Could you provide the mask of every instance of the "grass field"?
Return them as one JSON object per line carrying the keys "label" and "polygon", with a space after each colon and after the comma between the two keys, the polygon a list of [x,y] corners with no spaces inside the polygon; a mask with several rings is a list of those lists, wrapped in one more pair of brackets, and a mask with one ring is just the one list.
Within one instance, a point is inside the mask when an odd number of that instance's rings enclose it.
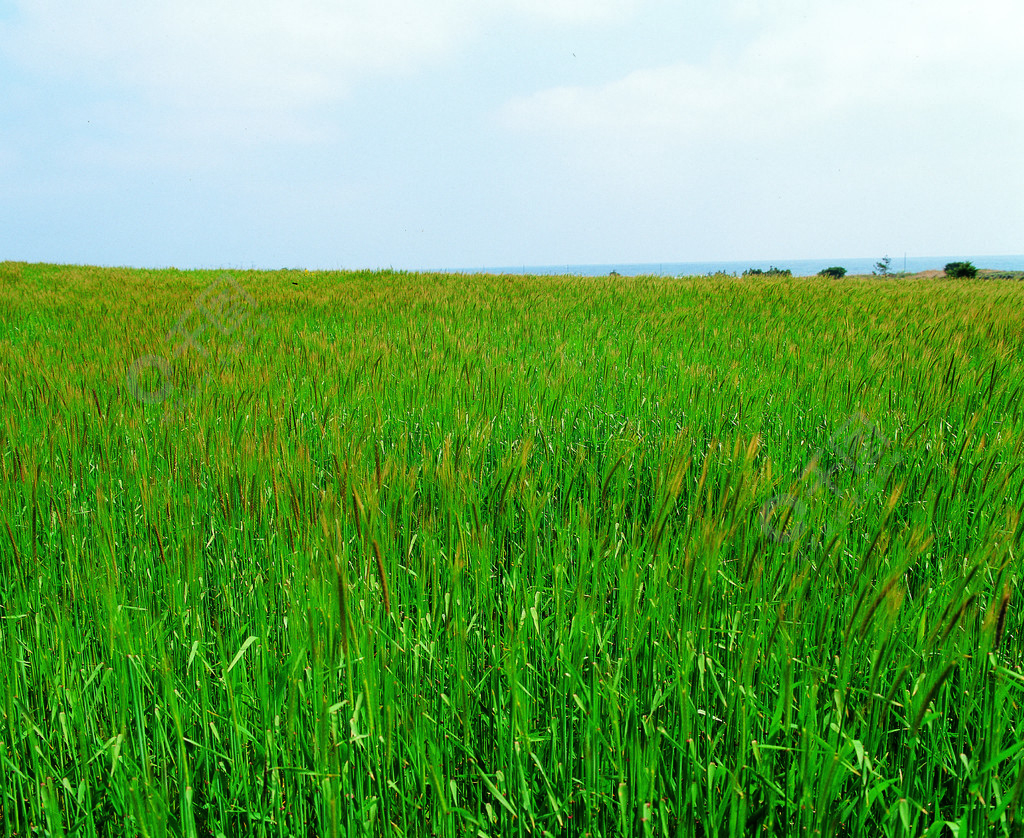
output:
{"label": "grass field", "polygon": [[1024,520],[1024,284],[1010,281],[512,277],[355,273],[149,271],[6,263],[0,264],[0,824],[3,835],[230,836],[718,835],[987,836],[1024,834],[1024,659],[1020,591]]}

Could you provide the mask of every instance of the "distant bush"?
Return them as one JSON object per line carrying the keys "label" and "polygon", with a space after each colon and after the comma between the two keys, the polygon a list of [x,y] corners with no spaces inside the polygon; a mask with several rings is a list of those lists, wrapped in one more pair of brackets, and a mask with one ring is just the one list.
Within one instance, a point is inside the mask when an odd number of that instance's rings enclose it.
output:
{"label": "distant bush", "polygon": [[977,274],[978,270],[969,260],[965,262],[953,262],[946,264],[944,270],[947,277],[954,278],[975,278]]}
{"label": "distant bush", "polygon": [[790,269],[782,269],[771,266],[766,270],[755,268],[749,268],[742,273],[744,277],[754,276],[775,277],[791,277],[792,273]]}
{"label": "distant bush", "polygon": [[876,275],[887,276],[891,276],[891,263],[892,259],[887,254],[883,259],[875,263],[873,274]]}
{"label": "distant bush", "polygon": [[842,278],[848,271],[843,267],[835,266],[825,268],[818,272],[818,276],[827,277],[838,279]]}

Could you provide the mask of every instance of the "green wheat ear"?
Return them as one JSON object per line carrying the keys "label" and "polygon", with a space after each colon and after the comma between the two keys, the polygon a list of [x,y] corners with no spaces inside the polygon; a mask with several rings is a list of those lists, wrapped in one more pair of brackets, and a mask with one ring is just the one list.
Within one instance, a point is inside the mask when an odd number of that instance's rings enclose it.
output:
{"label": "green wheat ear", "polygon": [[[1024,530],[1024,353],[1018,352],[1024,286],[1013,281],[880,283],[828,278],[507,277],[351,272],[179,272],[0,263],[0,835],[635,835],[1016,835],[1024,795],[1020,560]],[[178,346],[182,317],[197,346]]]}

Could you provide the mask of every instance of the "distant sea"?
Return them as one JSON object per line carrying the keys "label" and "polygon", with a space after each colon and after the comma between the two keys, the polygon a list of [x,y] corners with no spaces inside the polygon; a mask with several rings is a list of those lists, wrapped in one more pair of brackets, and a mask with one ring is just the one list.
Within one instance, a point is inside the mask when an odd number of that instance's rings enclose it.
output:
{"label": "distant sea", "polygon": [[[625,276],[649,275],[662,276],[685,276],[721,273],[740,275],[749,268],[767,269],[773,267],[790,270],[794,276],[813,276],[825,267],[836,266],[846,267],[848,274],[871,274],[880,257],[834,258],[820,259],[724,261],[645,263],[634,264],[624,263],[596,264],[528,265],[474,268],[456,272],[502,274],[606,276],[613,271]],[[980,256],[961,255],[945,257],[894,256],[889,267],[892,272],[906,271],[912,273],[930,270],[942,270],[947,263],[955,261],[971,261],[977,268],[1010,271],[1024,271],[1024,255]]]}

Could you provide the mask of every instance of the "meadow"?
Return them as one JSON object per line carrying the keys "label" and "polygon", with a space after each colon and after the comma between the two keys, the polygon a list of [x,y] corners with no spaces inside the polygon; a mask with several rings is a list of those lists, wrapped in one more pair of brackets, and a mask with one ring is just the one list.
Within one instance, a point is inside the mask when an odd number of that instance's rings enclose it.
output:
{"label": "meadow", "polygon": [[2,262],[0,275],[0,830],[4,835],[147,836],[720,836],[765,835],[1021,836],[1024,816],[1024,652],[1020,603],[1024,495],[1024,283],[1001,280],[530,277],[363,272],[128,270]]}

